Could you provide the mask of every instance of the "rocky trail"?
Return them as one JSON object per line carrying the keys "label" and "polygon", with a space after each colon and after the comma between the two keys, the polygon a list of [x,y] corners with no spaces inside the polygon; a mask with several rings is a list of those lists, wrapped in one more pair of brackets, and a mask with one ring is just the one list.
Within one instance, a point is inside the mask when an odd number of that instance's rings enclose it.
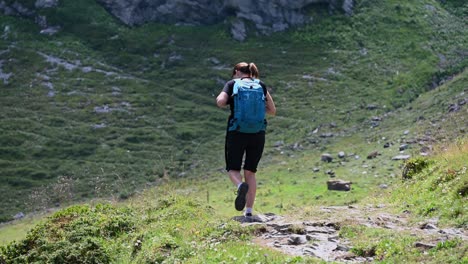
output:
{"label": "rocky trail", "polygon": [[356,255],[352,251],[353,246],[351,242],[339,236],[340,228],[347,225],[360,225],[368,227],[388,229],[397,232],[404,232],[418,238],[413,246],[424,252],[433,248],[440,242],[455,239],[468,240],[468,230],[457,228],[438,228],[438,219],[431,219],[418,223],[409,223],[410,212],[406,211],[398,215],[391,214],[385,211],[385,205],[358,207],[352,206],[339,206],[321,207],[316,216],[306,220],[293,219],[288,216],[281,216],[269,213],[256,215],[250,218],[238,216],[233,219],[242,223],[245,227],[255,225],[258,231],[254,239],[254,243],[280,251],[293,256],[310,256],[319,258],[325,261],[330,261],[346,263],[354,263],[373,262],[375,257],[370,254],[364,257]]}

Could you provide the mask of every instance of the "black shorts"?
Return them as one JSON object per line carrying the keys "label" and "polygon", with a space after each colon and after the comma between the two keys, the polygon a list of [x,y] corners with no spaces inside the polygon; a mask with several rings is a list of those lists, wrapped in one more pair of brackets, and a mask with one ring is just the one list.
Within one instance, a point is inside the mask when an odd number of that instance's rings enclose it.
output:
{"label": "black shorts", "polygon": [[265,132],[263,131],[256,133],[242,133],[235,131],[227,132],[226,139],[225,149],[226,163],[226,170],[241,170],[243,158],[245,153],[244,170],[248,170],[256,173],[258,164],[262,156],[263,151],[265,142]]}

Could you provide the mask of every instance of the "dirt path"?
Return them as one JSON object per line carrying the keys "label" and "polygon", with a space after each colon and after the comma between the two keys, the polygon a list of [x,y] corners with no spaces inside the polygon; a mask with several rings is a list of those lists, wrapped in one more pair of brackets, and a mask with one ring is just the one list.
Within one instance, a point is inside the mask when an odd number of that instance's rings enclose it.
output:
{"label": "dirt path", "polygon": [[407,232],[421,239],[413,246],[426,250],[436,246],[438,242],[456,238],[468,241],[468,233],[467,229],[449,228],[438,228],[438,221],[434,218],[422,223],[414,224],[409,224],[409,212],[398,215],[393,215],[385,211],[384,206],[373,207],[335,206],[321,207],[317,212],[317,217],[309,217],[305,220],[299,220],[288,217],[271,214],[256,215],[249,219],[241,216],[233,218],[245,225],[257,225],[259,232],[254,240],[257,244],[275,249],[290,255],[303,256],[313,256],[326,261],[346,262],[355,263],[374,261],[373,257],[363,257],[357,256],[351,252],[352,246],[350,242],[339,237],[340,227],[351,224],[377,228],[383,228],[393,230],[397,232]]}

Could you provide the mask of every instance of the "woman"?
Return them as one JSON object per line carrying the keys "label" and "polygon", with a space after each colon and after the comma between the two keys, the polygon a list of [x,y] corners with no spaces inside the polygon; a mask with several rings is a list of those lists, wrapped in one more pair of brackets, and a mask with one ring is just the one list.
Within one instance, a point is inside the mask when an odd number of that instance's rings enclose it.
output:
{"label": "woman", "polygon": [[[255,81],[261,85],[265,94],[265,113],[272,115],[276,115],[276,108],[272,98],[264,83],[258,80],[259,74],[258,69],[254,63],[241,62],[235,65],[232,75],[232,80],[228,81],[216,99],[217,105],[220,109],[230,104],[231,114],[229,117],[225,148],[226,160],[226,169],[231,180],[238,189],[234,207],[241,212],[246,206],[245,216],[251,217],[256,194],[256,175],[257,167],[263,152],[265,141],[265,132],[266,124],[260,132],[249,133],[245,133],[229,129],[229,127],[232,123],[236,107],[233,97],[234,85],[238,80],[248,79]],[[241,168],[244,156],[245,154],[244,168],[244,175],[245,182],[242,181]]]}

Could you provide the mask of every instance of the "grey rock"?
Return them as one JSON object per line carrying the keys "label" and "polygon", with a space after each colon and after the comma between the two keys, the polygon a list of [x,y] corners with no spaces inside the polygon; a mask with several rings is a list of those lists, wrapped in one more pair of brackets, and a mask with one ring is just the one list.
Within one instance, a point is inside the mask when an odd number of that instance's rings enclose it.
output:
{"label": "grey rock", "polygon": [[435,246],[436,245],[422,242],[415,242],[414,246],[417,248],[420,248],[425,250],[434,248]]}
{"label": "grey rock", "polygon": [[20,3],[16,1],[10,6],[17,12],[17,15],[29,17],[34,15],[36,13],[32,10],[31,10],[24,6]]}
{"label": "grey rock", "polygon": [[367,159],[373,159],[377,157],[377,156],[381,154],[377,151],[374,151],[372,152],[367,155]]}
{"label": "grey rock", "polygon": [[241,41],[245,39],[245,22],[253,24],[256,31],[262,34],[269,34],[273,32],[282,31],[294,26],[303,25],[309,23],[312,19],[307,13],[308,8],[316,4],[328,4],[331,10],[340,10],[350,16],[354,7],[354,0],[294,0],[290,1],[280,0],[265,1],[245,0],[201,0],[197,1],[185,0],[170,1],[166,0],[98,0],[107,10],[127,25],[141,25],[148,22],[156,22],[183,25],[208,25],[226,21],[231,25],[231,33],[235,39]]}
{"label": "grey rock", "polygon": [[58,4],[58,0],[37,0],[35,3],[35,7],[38,8],[49,8],[56,7]]}
{"label": "grey rock", "polygon": [[92,125],[93,130],[94,129],[98,129],[105,128],[108,126],[104,123],[99,123],[101,124],[96,124]]}
{"label": "grey rock", "polygon": [[435,7],[432,5],[427,4],[424,6],[428,11],[435,12],[437,11]]}
{"label": "grey rock", "polygon": [[421,229],[432,230],[437,230],[438,228],[433,224],[429,223],[425,223],[421,225]]}
{"label": "grey rock", "polygon": [[303,148],[303,146],[298,142],[294,143],[293,145],[289,146],[292,150],[296,151],[304,149]]}
{"label": "grey rock", "polygon": [[232,219],[241,223],[256,224],[262,223],[266,223],[274,220],[280,217],[272,213],[265,213],[267,214],[262,214],[254,215],[250,217],[240,216],[236,216],[232,218]]}
{"label": "grey rock", "polygon": [[369,110],[373,110],[378,109],[378,106],[374,104],[370,104],[366,106],[366,109]]}
{"label": "grey rock", "polygon": [[400,152],[401,151],[405,150],[409,148],[409,145],[407,144],[401,144],[399,148]]}
{"label": "grey rock", "polygon": [[380,126],[380,122],[376,121],[371,121],[370,124],[371,128],[374,128]]}
{"label": "grey rock", "polygon": [[4,80],[3,81],[4,84],[8,84],[9,82],[10,77],[14,75],[11,73],[7,73],[3,72],[3,66],[4,60],[0,60],[0,80]]}
{"label": "grey rock", "polygon": [[40,31],[40,34],[49,35],[53,35],[59,32],[60,28],[61,27],[49,27],[47,28],[46,28]]}
{"label": "grey rock", "polygon": [[322,138],[329,138],[334,136],[334,134],[329,132],[327,133],[323,133],[319,136]]}
{"label": "grey rock", "polygon": [[331,162],[333,161],[333,157],[329,154],[327,153],[325,153],[321,155],[321,161],[327,162]]}
{"label": "grey rock", "polygon": [[368,54],[368,50],[365,48],[363,48],[359,50],[360,54],[364,56],[366,56]]}
{"label": "grey rock", "polygon": [[168,59],[169,62],[174,62],[183,60],[183,56],[179,54],[173,53],[173,55],[172,53]]}
{"label": "grey rock", "polygon": [[209,60],[212,64],[216,65],[219,65],[221,63],[220,60],[214,57],[210,57],[209,59],[208,57],[208,62]]}
{"label": "grey rock", "polygon": [[12,217],[16,220],[21,219],[25,217],[25,214],[22,212],[20,212],[16,214]]}
{"label": "grey rock", "polygon": [[350,251],[350,248],[349,247],[345,245],[339,245],[341,244],[337,245],[336,250],[339,251]]}
{"label": "grey rock", "polygon": [[99,113],[109,113],[113,110],[107,105],[102,105],[104,106],[98,106],[94,107],[94,112]]}
{"label": "grey rock", "polygon": [[39,15],[35,17],[35,23],[39,25],[40,27],[44,29],[47,28],[47,20],[46,16],[40,15]]}
{"label": "grey rock", "polygon": [[396,156],[395,156],[391,159],[394,160],[407,160],[412,156],[410,155],[398,155]]}
{"label": "grey rock", "polygon": [[448,112],[450,113],[452,112],[456,112],[460,111],[461,107],[460,105],[456,104],[450,104],[448,108]]}
{"label": "grey rock", "polygon": [[328,180],[327,182],[327,186],[328,190],[345,191],[350,191],[352,183],[349,181],[337,180]]}
{"label": "grey rock", "polygon": [[308,240],[307,239],[305,235],[300,235],[294,234],[289,237],[288,242],[291,245],[299,245],[306,244]]}
{"label": "grey rock", "polygon": [[352,15],[353,13],[354,5],[354,1],[352,0],[344,0],[342,6],[342,8],[347,15]]}
{"label": "grey rock", "polygon": [[276,147],[280,147],[284,146],[285,142],[284,144],[284,141],[276,141],[273,146]]}

